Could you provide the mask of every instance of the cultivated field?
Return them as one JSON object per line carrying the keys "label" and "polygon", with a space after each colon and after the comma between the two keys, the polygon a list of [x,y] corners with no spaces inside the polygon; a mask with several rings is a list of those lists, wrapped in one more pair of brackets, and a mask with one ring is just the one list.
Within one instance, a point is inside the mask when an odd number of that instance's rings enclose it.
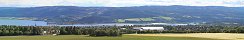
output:
{"label": "cultivated field", "polygon": [[218,40],[216,39],[211,39],[205,38],[201,38],[187,37],[165,37],[159,36],[161,37],[155,36],[150,36],[144,35],[146,36],[140,36],[128,35],[124,35],[121,37],[91,37],[83,35],[61,35],[59,36],[4,36],[0,37],[0,40]]}
{"label": "cultivated field", "polygon": [[167,34],[126,34],[128,35],[141,36],[156,36],[169,37],[191,37],[204,38],[218,39],[232,40],[244,40],[244,34],[230,33],[196,33],[182,34],[177,34],[167,33],[169,34],[165,33]]}

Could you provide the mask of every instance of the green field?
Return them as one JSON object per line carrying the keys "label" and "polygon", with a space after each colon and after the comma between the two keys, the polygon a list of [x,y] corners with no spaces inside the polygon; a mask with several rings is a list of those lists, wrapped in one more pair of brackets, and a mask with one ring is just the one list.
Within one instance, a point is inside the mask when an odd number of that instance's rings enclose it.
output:
{"label": "green field", "polygon": [[160,18],[170,21],[171,20],[173,20],[173,18],[169,17],[160,16]]}
{"label": "green field", "polygon": [[150,18],[130,18],[128,19],[117,19],[116,21],[120,23],[122,23],[126,21],[154,21],[156,19]]}
{"label": "green field", "polygon": [[154,19],[152,18],[139,18],[143,21],[154,21]]}
{"label": "green field", "polygon": [[122,19],[118,19],[117,22],[122,23],[126,21]]}
{"label": "green field", "polygon": [[159,18],[162,19],[169,21],[171,21],[175,18],[163,16],[158,16],[160,17],[154,17],[142,18],[133,18],[121,19],[117,19],[116,22],[122,23],[128,21],[154,21]]}
{"label": "green field", "polygon": [[199,38],[184,37],[163,37],[149,36],[136,36],[128,35],[124,35],[121,37],[91,37],[83,35],[60,35],[58,36],[4,36],[0,37],[0,40],[216,40],[218,39],[213,39]]}

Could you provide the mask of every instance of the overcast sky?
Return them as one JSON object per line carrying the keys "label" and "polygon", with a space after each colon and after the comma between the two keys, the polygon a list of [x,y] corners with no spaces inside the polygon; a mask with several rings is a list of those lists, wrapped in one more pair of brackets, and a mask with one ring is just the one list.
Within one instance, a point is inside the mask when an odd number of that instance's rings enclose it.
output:
{"label": "overcast sky", "polygon": [[110,7],[121,7],[136,6],[152,5],[153,5],[169,6],[170,5],[179,5],[194,6],[219,6],[234,7],[244,7],[244,0],[0,0],[0,7],[29,7],[44,6],[75,6],[88,7],[92,6],[95,7],[99,6]]}

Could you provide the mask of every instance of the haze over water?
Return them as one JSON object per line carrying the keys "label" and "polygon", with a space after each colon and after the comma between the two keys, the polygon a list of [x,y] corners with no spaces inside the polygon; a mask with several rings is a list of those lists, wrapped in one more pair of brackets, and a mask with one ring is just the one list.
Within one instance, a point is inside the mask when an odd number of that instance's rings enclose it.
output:
{"label": "haze over water", "polygon": [[27,26],[36,26],[34,25],[39,26],[43,26],[47,25],[47,22],[42,21],[38,21],[24,20],[0,20],[0,25],[14,25]]}

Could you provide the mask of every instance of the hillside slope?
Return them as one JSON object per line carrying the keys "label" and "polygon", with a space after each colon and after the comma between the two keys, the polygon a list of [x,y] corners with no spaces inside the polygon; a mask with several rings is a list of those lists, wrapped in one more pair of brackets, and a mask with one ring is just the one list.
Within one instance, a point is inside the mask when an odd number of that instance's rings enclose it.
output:
{"label": "hillside slope", "polygon": [[37,20],[42,20],[50,22],[53,22],[61,24],[68,24],[73,23],[77,24],[90,23],[114,23],[118,22],[125,23],[148,23],[157,22],[176,23],[205,23],[214,24],[218,23],[225,24],[244,24],[244,15],[244,7],[230,7],[212,6],[203,7],[197,6],[149,6],[131,7],[85,7],[67,6],[46,6],[42,7],[28,7],[24,8],[2,7],[0,9],[0,17],[31,17],[40,18]]}

